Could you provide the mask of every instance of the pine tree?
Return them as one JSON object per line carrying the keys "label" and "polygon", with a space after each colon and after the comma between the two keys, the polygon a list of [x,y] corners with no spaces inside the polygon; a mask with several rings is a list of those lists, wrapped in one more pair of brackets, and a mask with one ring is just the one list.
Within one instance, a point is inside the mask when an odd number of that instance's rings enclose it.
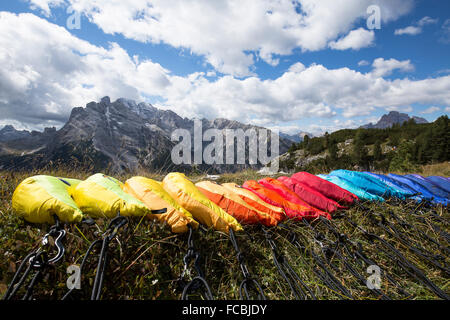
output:
{"label": "pine tree", "polygon": [[379,140],[378,139],[375,143],[374,148],[374,160],[377,161],[381,160],[382,156],[381,144]]}

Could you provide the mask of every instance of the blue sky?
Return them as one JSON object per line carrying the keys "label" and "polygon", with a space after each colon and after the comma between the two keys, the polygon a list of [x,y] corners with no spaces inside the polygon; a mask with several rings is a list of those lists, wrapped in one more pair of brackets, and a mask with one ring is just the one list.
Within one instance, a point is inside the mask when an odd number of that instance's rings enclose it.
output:
{"label": "blue sky", "polygon": [[[433,121],[440,115],[450,113],[450,2],[442,0],[415,1],[411,0],[347,0],[345,7],[330,0],[319,1],[303,0],[293,1],[216,1],[196,0],[191,2],[151,0],[117,1],[56,0],[19,0],[0,3],[0,62],[5,68],[0,74],[0,125],[12,124],[19,128],[38,129],[53,125],[60,127],[68,118],[71,109],[107,95],[114,99],[122,97],[149,102],[160,108],[171,109],[183,116],[213,118],[222,117],[264,126],[291,133],[306,131],[317,134],[376,121],[386,112],[398,110]],[[375,4],[380,9],[381,29],[370,30],[367,25],[367,7]],[[80,29],[69,29],[67,22],[73,12],[79,13]]]}

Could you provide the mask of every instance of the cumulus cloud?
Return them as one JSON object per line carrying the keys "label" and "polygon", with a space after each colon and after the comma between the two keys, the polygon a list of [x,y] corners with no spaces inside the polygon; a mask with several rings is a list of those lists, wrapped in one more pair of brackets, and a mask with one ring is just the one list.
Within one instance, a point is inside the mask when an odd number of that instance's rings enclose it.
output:
{"label": "cumulus cloud", "polygon": [[450,106],[450,75],[422,80],[400,79],[390,80],[382,77],[395,70],[408,71],[414,68],[409,61],[376,59],[373,64],[374,68],[371,72],[363,73],[347,68],[329,69],[322,65],[314,64],[306,66],[298,62],[277,78],[263,80],[255,76],[242,79],[229,75],[210,77],[201,71],[184,76],[175,75],[155,62],[131,56],[115,42],[105,48],[93,45],[70,34],[67,30],[31,14],[16,14],[1,12],[0,17],[0,29],[4,31],[0,35],[0,109],[2,118],[20,122],[27,126],[62,123],[68,118],[71,108],[75,106],[83,106],[88,102],[109,95],[113,100],[122,97],[141,101],[150,96],[158,97],[157,107],[173,110],[182,116],[231,119],[258,125],[273,126],[310,117],[334,120],[338,114],[349,118],[371,114],[377,108],[388,110],[418,104]]}
{"label": "cumulus cloud", "polygon": [[[369,5],[378,5],[381,9],[381,17],[384,22],[392,21],[409,12],[413,6],[413,0],[346,0],[346,6],[335,0],[258,0],[193,0],[189,1],[177,0],[134,0],[130,1],[112,0],[61,0],[86,16],[107,34],[121,34],[127,38],[150,43],[164,43],[176,48],[185,48],[197,55],[203,56],[218,72],[241,77],[253,75],[251,69],[256,59],[261,59],[271,65],[278,65],[279,59],[274,56],[290,55],[297,47],[304,51],[316,51],[326,48],[329,43],[348,33],[336,48],[352,48],[364,46],[373,37],[372,32],[359,30],[351,32],[358,23],[364,23]],[[52,7],[52,0],[42,0],[43,4]]]}
{"label": "cumulus cloud", "polygon": [[414,67],[409,60],[400,61],[392,58],[388,60],[382,58],[378,58],[374,60],[372,65],[373,69],[372,74],[376,77],[380,77],[387,76],[391,75],[394,70],[399,70],[403,72],[410,72],[414,70]]}
{"label": "cumulus cloud", "polygon": [[370,31],[362,28],[358,28],[360,29],[353,30],[348,34],[344,37],[338,40],[329,43],[329,47],[336,50],[347,50],[349,49],[358,50],[362,48],[368,47],[373,45],[375,38],[375,31]]}
{"label": "cumulus cloud", "polygon": [[169,72],[158,64],[148,61],[137,61],[131,58],[123,48],[113,43],[107,48],[98,47],[73,36],[65,29],[50,23],[32,14],[23,14],[17,15],[6,12],[0,12],[0,65],[0,108],[2,117],[34,124],[59,124],[66,121],[72,107],[82,105],[107,93],[114,97],[127,97],[135,99],[142,99],[141,93],[144,89],[147,94],[159,95],[164,87],[169,84],[167,76]]}

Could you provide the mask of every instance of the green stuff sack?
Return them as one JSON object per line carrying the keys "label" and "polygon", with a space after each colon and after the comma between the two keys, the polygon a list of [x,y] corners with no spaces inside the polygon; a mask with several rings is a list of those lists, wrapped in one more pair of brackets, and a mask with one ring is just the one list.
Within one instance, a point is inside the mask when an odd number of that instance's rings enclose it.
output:
{"label": "green stuff sack", "polygon": [[116,217],[119,212],[122,216],[131,217],[138,217],[151,214],[151,210],[145,206],[145,204],[122,190],[123,183],[116,179],[100,173],[98,173],[81,182],[71,192],[73,198],[75,202],[84,214],[94,218],[103,217],[112,218]]}
{"label": "green stuff sack", "polygon": [[26,179],[19,184],[14,192],[12,199],[12,204],[13,210],[27,221],[33,223],[47,223],[51,224],[55,223],[53,215],[57,215],[60,221],[66,223],[76,223],[81,221],[83,217],[83,213],[71,197],[70,192],[72,188],[81,182],[81,180],[61,178],[43,175],[38,175]]}
{"label": "green stuff sack", "polygon": [[235,218],[230,215],[221,208],[211,201],[189,180],[181,173],[169,173],[163,180],[162,184],[167,193],[178,202],[178,204],[191,213],[194,218],[201,223],[209,227],[213,227],[217,230],[229,233],[230,226],[235,231],[243,230],[242,227]]}

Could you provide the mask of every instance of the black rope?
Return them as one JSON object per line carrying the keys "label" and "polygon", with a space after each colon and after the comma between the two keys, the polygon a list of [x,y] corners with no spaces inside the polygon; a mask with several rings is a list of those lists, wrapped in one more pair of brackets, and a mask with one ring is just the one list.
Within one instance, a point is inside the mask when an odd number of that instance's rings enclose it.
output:
{"label": "black rope", "polygon": [[[337,241],[333,242],[327,239],[324,235],[313,228],[310,223],[303,219],[302,218],[303,223],[311,229],[313,236],[316,241],[322,249],[326,258],[330,261],[332,257],[335,257],[342,262],[345,268],[357,279],[362,283],[360,284],[366,285],[366,278],[359,273],[352,265],[345,256],[344,256],[336,249],[340,247],[340,242],[339,237]],[[389,300],[391,299],[380,290],[375,288],[370,291],[375,293],[379,296],[384,300]],[[328,241],[330,245],[325,245],[322,241]],[[332,245],[336,246],[334,249]],[[342,236],[341,234],[338,235]]]}
{"label": "black rope", "polygon": [[364,235],[371,241],[377,240],[383,245],[380,249],[382,250],[402,267],[407,273],[425,285],[438,296],[443,299],[448,300],[450,299],[450,297],[432,282],[423,272],[423,271],[416,266],[407,259],[394,247],[390,243],[376,235],[371,233],[359,226],[348,217],[346,217],[347,221],[353,226],[363,232]]}
{"label": "black rope", "polygon": [[252,290],[256,293],[256,300],[266,300],[266,298],[261,287],[261,286],[257,280],[251,276],[246,265],[244,255],[241,251],[238,244],[233,230],[230,228],[229,230],[230,240],[237,254],[237,259],[241,269],[244,279],[240,284],[239,291],[240,299],[244,301],[244,294],[246,300],[250,300],[251,296],[249,292]]}
{"label": "black rope", "polygon": [[[36,271],[32,277],[27,287],[26,292],[22,298],[22,300],[31,300],[34,287],[38,284],[47,268],[51,265],[55,264],[62,259],[65,253],[64,247],[62,243],[67,233],[61,225],[58,216],[54,215],[55,225],[51,226],[47,234],[42,238],[40,247],[27,255],[18,268],[2,300],[11,300],[25,283],[32,271]],[[48,258],[48,252],[41,249],[49,244],[48,238],[53,236],[55,246],[57,250],[56,255],[52,258]],[[29,264],[20,278],[19,277],[27,264]]]}
{"label": "black rope", "polygon": [[[417,256],[428,262],[447,274],[450,274],[450,270],[445,266],[441,265],[437,260],[441,260],[446,259],[440,255],[435,255],[429,252],[420,246],[412,246],[412,240],[406,237],[381,214],[377,214],[381,219],[380,221],[376,220],[375,215],[369,215],[371,221],[376,225],[381,228],[390,236],[399,240],[405,247],[411,251]],[[388,229],[389,227],[392,231],[392,232]]]}
{"label": "black rope", "polygon": [[[91,244],[85,254],[79,268],[80,275],[81,275],[88,258],[91,253],[96,246],[102,244],[103,240],[102,239],[98,239],[91,243]],[[71,288],[62,298],[61,300],[66,300],[72,293],[75,289],[76,288]]]}
{"label": "black rope", "polygon": [[[188,249],[186,254],[183,259],[184,267],[183,271],[178,279],[178,284],[182,291],[181,300],[189,300],[188,297],[191,293],[198,292],[207,300],[214,300],[211,289],[204,276],[204,273],[200,265],[200,254],[196,251],[193,240],[193,228],[188,224],[189,233],[188,238]],[[185,275],[188,271],[189,265],[194,262],[193,266],[197,274],[198,275],[188,282],[184,280]]]}
{"label": "black rope", "polygon": [[[322,219],[322,221],[327,228],[332,231],[338,239],[339,243],[343,245],[349,255],[355,257],[355,259],[358,259],[368,266],[375,265],[379,267],[382,275],[385,276],[388,281],[398,289],[400,293],[406,296],[412,296],[404,290],[392,276],[379,266],[379,264],[372,260],[366,255],[360,242],[356,244],[350,240],[348,236],[340,232],[337,228],[332,222],[327,219]],[[352,245],[357,248],[349,248],[348,244]]]}
{"label": "black rope", "polygon": [[[312,248],[309,249],[309,254],[313,259],[318,266],[322,269],[322,273],[314,267],[313,270],[314,274],[328,287],[335,292],[339,291],[346,297],[353,300],[353,297],[349,291],[341,283],[326,266],[326,264],[319,256],[315,254]],[[287,239],[293,246],[297,248],[302,257],[306,252],[305,246],[301,245],[298,240],[298,234],[296,233],[286,225],[280,223],[278,226],[288,231]]]}
{"label": "black rope", "polygon": [[111,241],[115,238],[119,229],[123,227],[128,223],[128,219],[125,217],[119,215],[110,222],[108,228],[103,236],[102,246],[98,261],[97,269],[92,291],[91,296],[91,300],[100,300],[101,292],[102,287],[106,268],[108,259],[108,255],[109,245]]}
{"label": "black rope", "polygon": [[269,245],[272,251],[272,255],[274,263],[279,273],[288,284],[293,294],[297,299],[302,300],[306,300],[307,296],[305,290],[307,291],[313,300],[317,299],[311,289],[303,282],[299,276],[293,269],[283,254],[279,252],[278,248],[270,233],[262,225],[261,228],[264,234],[265,238]]}
{"label": "black rope", "polygon": [[400,217],[390,210],[389,209],[388,213],[397,223],[402,229],[406,231],[413,230],[413,234],[418,235],[423,239],[437,246],[439,251],[440,251],[445,254],[449,254],[450,252],[449,248],[442,245],[435,239],[429,236],[427,233],[413,225],[412,225],[405,220]]}
{"label": "black rope", "polygon": [[[431,222],[430,221],[429,225],[432,229],[440,235],[449,243],[450,243],[450,234],[449,234],[443,230],[438,226]],[[415,218],[423,223],[428,223],[425,218],[416,214],[412,214]]]}
{"label": "black rope", "polygon": [[[91,293],[91,300],[100,300],[103,283],[107,264],[108,264],[108,253],[111,241],[117,236],[118,231],[122,228],[128,223],[128,218],[119,215],[111,220],[106,230],[103,234],[101,239],[94,240],[87,250],[80,265],[80,275],[84,268],[88,258],[97,246],[101,248],[98,258],[96,273]],[[65,300],[71,295],[75,288],[71,288],[62,298],[62,300]]]}

